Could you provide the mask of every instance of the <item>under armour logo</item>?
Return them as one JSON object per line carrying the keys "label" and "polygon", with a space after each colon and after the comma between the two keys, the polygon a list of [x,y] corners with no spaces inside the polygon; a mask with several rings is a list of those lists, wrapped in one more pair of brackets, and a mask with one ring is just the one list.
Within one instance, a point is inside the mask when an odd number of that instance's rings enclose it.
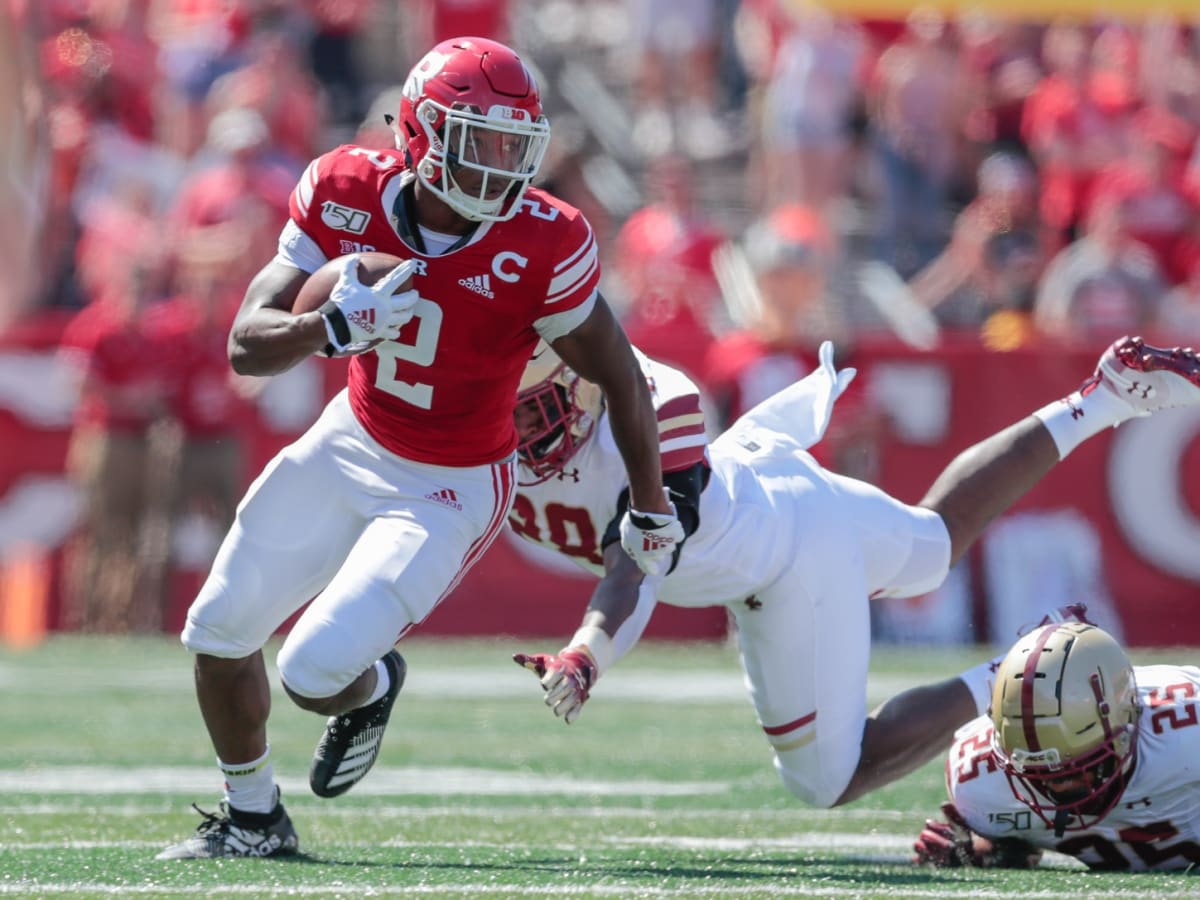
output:
{"label": "under armour logo", "polygon": [[1151,798],[1147,796],[1135,801],[1124,804],[1125,808],[1130,809],[1134,809],[1140,807],[1150,807],[1152,804]]}
{"label": "under armour logo", "polygon": [[576,468],[569,471],[564,470],[559,472],[556,477],[560,481],[564,481],[568,478],[572,479],[575,484],[579,483],[580,479],[579,469]]}
{"label": "under armour logo", "polygon": [[1139,394],[1142,399],[1149,399],[1154,392],[1154,386],[1149,384],[1143,387],[1139,381],[1134,381],[1126,392],[1130,394]]}
{"label": "under armour logo", "polygon": [[760,610],[763,605],[762,601],[758,599],[756,595],[751,595],[743,601],[748,610]]}

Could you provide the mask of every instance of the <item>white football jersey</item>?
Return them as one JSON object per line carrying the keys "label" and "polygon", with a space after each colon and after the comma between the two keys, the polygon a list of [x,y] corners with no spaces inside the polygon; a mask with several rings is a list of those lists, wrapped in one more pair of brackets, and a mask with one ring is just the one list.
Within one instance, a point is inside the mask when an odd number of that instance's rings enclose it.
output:
{"label": "white football jersey", "polygon": [[[799,799],[828,807],[843,793],[858,764],[865,716],[870,637],[869,596],[912,596],[930,591],[946,577],[950,555],[950,537],[935,511],[905,505],[872,486],[824,470],[807,451],[826,432],[836,400],[851,379],[832,367],[832,345],[823,345],[821,366],[743,415],[707,449],[711,476],[700,498],[700,525],[684,544],[675,570],[650,580],[655,601],[678,607],[725,606],[737,622],[737,638],[750,697],[784,783]],[[602,574],[601,541],[628,480],[604,416],[561,475],[539,485],[519,487],[509,522],[519,534],[568,556],[593,573]],[[695,386],[677,370],[647,360],[643,362],[658,412],[664,471],[680,470],[704,458],[703,431],[690,431],[701,406]],[[532,476],[522,468],[520,482]]]}
{"label": "white football jersey", "polygon": [[[626,469],[611,430],[608,414],[605,408],[592,433],[558,475],[538,485],[520,486],[508,520],[518,535],[560,553],[595,575],[604,575],[601,544],[606,529],[616,515],[619,495],[628,483]],[[707,459],[707,436],[699,389],[684,373],[637,354],[647,380],[658,419],[660,450],[664,472],[684,470]],[[533,480],[533,474],[522,465],[518,482]]]}
{"label": "white football jersey", "polygon": [[1036,846],[1076,857],[1092,868],[1118,870],[1172,870],[1200,864],[1200,667],[1159,665],[1134,667],[1141,708],[1135,772],[1119,803],[1099,824],[1083,831],[1068,831],[1058,839],[1049,825],[1017,799],[991,753],[992,725],[988,716],[980,716],[959,730],[946,761],[947,786],[953,802],[974,831],[990,838],[1018,838]]}

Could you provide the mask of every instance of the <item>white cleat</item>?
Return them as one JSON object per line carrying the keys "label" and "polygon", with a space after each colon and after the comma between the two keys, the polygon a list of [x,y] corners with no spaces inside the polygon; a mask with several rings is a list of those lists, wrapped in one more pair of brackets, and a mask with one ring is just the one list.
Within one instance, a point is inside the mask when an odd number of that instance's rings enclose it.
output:
{"label": "white cleat", "polygon": [[1101,385],[1113,392],[1130,406],[1135,416],[1145,416],[1162,409],[1200,404],[1200,356],[1191,348],[1163,349],[1146,344],[1140,337],[1125,337],[1116,342],[1102,355],[1095,373],[1085,384],[1082,392],[1087,393]]}

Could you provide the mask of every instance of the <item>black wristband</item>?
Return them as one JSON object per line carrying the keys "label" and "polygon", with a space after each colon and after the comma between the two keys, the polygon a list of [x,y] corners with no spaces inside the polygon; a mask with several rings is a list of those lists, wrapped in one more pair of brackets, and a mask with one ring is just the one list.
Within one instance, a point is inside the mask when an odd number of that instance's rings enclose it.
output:
{"label": "black wristband", "polygon": [[329,324],[337,343],[343,348],[351,344],[351,331],[343,313],[333,301],[328,301],[318,309],[321,314]]}

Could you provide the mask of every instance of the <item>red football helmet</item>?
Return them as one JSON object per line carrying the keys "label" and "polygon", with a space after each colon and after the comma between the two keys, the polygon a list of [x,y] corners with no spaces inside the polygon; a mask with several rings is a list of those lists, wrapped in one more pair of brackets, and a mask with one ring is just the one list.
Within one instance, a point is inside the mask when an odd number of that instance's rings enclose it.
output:
{"label": "red football helmet", "polygon": [[603,395],[599,388],[581,378],[564,364],[546,342],[539,341],[520,384],[517,406],[514,416],[521,436],[517,451],[521,463],[533,476],[533,480],[518,480],[519,485],[530,486],[542,483],[560,473],[590,435],[603,409]]}
{"label": "red football helmet", "polygon": [[517,213],[520,198],[539,168],[550,140],[550,125],[542,113],[538,89],[532,73],[513,50],[495,41],[473,36],[443,41],[425,55],[410,72],[404,84],[396,129],[398,147],[406,152],[408,164],[423,184],[464,218],[476,221],[505,221]]}
{"label": "red football helmet", "polygon": [[1046,624],[1024,636],[1007,654],[996,674],[991,707],[994,756],[1007,777],[1014,794],[1059,834],[1093,827],[1117,804],[1135,764],[1140,707],[1132,665],[1117,641],[1101,629],[1087,623],[1067,622]]}

